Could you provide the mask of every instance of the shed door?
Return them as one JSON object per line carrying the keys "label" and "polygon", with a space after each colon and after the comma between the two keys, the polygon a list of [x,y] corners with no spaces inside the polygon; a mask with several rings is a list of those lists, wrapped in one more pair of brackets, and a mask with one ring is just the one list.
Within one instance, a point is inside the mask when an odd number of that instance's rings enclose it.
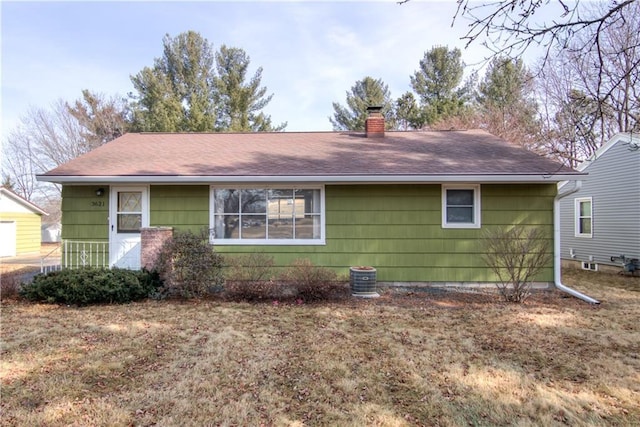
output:
{"label": "shed door", "polygon": [[2,221],[0,224],[0,257],[7,257],[16,256],[16,249],[17,245],[16,238],[16,221]]}
{"label": "shed door", "polygon": [[117,187],[111,189],[110,212],[110,265],[117,268],[141,269],[141,228],[148,226],[148,192],[146,187]]}

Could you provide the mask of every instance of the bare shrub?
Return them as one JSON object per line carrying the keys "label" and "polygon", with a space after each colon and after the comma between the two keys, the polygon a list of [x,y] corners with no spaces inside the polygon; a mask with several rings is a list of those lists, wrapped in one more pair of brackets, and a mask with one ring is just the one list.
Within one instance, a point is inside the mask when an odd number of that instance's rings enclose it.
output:
{"label": "bare shrub", "polygon": [[225,295],[228,299],[255,302],[277,299],[283,299],[285,294],[280,283],[273,281],[273,271],[274,261],[273,257],[260,253],[252,253],[231,257],[227,257],[228,264],[225,285]]}
{"label": "bare shrub", "polygon": [[484,259],[486,263],[496,275],[499,280],[497,286],[504,301],[522,303],[530,296],[532,283],[535,278],[551,261],[551,255],[549,247],[549,240],[543,231],[538,228],[528,228],[517,226],[509,229],[497,229],[487,231],[483,239]]}
{"label": "bare shrub", "polygon": [[348,287],[345,281],[339,281],[336,273],[330,269],[313,265],[309,259],[299,259],[292,262],[277,278],[273,278],[273,258],[263,254],[253,254],[237,257],[229,260],[229,269],[225,286],[225,296],[231,300],[240,300],[253,302],[297,300],[299,302],[307,302],[337,299],[348,295]]}
{"label": "bare shrub", "polygon": [[21,284],[20,275],[15,273],[2,273],[0,277],[0,300],[15,299],[19,297],[19,293],[21,288]]}
{"label": "bare shrub", "polygon": [[286,283],[289,283],[296,288],[296,294],[299,299],[306,301],[313,301],[328,300],[342,297],[348,294],[348,289],[344,282],[339,282],[336,272],[330,269],[323,267],[314,265],[309,259],[298,259],[293,261],[290,265],[281,275],[281,280]]}
{"label": "bare shrub", "polygon": [[266,301],[292,299],[293,292],[288,292],[282,283],[271,280],[264,280],[262,281],[226,281],[224,294],[227,299],[234,301],[262,302]]}
{"label": "bare shrub", "polygon": [[185,298],[201,297],[211,292],[220,290],[224,281],[223,276],[223,257],[217,253],[209,242],[209,232],[205,230],[197,235],[189,231],[175,233],[172,238],[165,242],[161,251],[157,268],[164,283],[164,290],[168,296],[179,296]]}
{"label": "bare shrub", "polygon": [[237,281],[253,282],[271,280],[273,273],[274,261],[273,257],[262,253],[252,253],[231,257],[227,257],[228,268],[226,276],[228,281],[238,282]]}

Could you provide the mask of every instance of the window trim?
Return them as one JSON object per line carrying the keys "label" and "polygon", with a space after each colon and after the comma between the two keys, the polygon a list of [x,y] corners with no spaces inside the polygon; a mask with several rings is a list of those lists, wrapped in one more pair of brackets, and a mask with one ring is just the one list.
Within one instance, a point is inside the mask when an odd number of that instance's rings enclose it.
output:
{"label": "window trim", "polygon": [[[588,238],[592,238],[593,236],[594,225],[593,206],[593,202],[592,197],[583,197],[579,198],[574,198],[574,225],[575,237]],[[590,233],[580,233],[580,220],[583,218],[590,218],[591,222],[591,228]],[[590,209],[589,216],[581,216],[581,211],[580,207],[583,202],[590,202]]]}
{"label": "window trim", "polygon": [[[441,195],[442,201],[441,205],[442,217],[442,228],[474,229],[481,228],[481,184],[441,184]],[[474,202],[473,211],[474,221],[470,223],[451,223],[447,222],[447,190],[472,190],[474,193]]]}
{"label": "window trim", "polygon": [[[256,183],[254,185],[248,184],[237,185],[237,184],[224,183],[224,184],[209,185],[209,213],[210,243],[216,245],[241,245],[245,246],[254,245],[270,246],[281,245],[325,245],[326,228],[325,195],[325,185],[315,185],[288,183],[272,183],[268,184]],[[215,189],[230,189],[230,188],[242,190],[247,189],[263,190],[280,189],[305,190],[320,190],[320,238],[316,239],[216,239],[213,232],[215,225],[215,199],[213,194]]]}

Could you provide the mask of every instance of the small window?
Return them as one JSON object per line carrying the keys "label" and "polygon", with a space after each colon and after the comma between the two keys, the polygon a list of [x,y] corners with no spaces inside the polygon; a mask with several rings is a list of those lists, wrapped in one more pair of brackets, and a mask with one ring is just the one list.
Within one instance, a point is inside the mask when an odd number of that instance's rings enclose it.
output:
{"label": "small window", "polygon": [[480,228],[480,185],[467,185],[457,186],[442,186],[442,228]]}
{"label": "small window", "polygon": [[575,237],[584,237],[591,238],[593,230],[593,221],[592,198],[583,198],[575,199]]}
{"label": "small window", "polygon": [[582,268],[583,270],[598,271],[598,264],[593,262],[584,261],[583,263],[582,261]]}
{"label": "small window", "polygon": [[117,193],[117,225],[118,233],[139,233],[142,225],[142,191],[121,191]]}

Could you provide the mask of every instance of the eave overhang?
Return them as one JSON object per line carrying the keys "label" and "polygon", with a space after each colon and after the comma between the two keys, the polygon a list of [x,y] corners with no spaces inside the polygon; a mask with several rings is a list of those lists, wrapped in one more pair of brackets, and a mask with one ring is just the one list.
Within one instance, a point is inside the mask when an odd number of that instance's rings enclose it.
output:
{"label": "eave overhang", "polygon": [[42,215],[49,216],[49,214],[45,211],[39,207],[27,200],[9,190],[5,188],[0,188],[0,194],[4,195],[20,205],[36,214],[40,214]]}
{"label": "eave overhang", "polygon": [[418,175],[318,175],[302,176],[298,175],[290,176],[236,176],[232,175],[218,176],[134,175],[96,176],[36,175],[37,180],[61,184],[101,184],[148,183],[171,184],[234,183],[269,182],[274,183],[311,183],[344,184],[407,184],[464,182],[499,183],[554,183],[579,179],[586,175],[581,173],[573,174],[503,174],[472,174],[466,175],[462,174]]}

